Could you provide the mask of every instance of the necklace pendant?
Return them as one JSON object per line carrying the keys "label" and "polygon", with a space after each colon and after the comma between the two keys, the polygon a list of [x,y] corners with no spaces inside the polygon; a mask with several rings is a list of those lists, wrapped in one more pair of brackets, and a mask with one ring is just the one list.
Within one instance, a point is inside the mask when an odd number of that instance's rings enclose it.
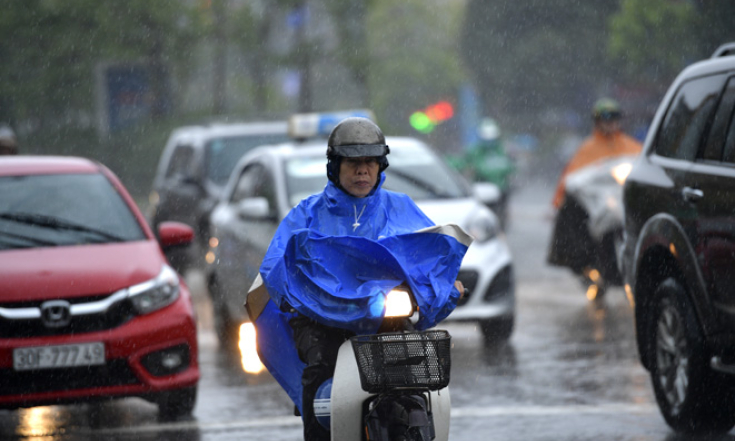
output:
{"label": "necklace pendant", "polygon": [[352,224],[353,228],[353,232],[355,231],[357,227],[361,225],[359,222],[359,220],[363,214],[365,210],[366,205],[363,205],[363,206],[358,216],[357,211],[356,205],[353,205],[355,217],[355,223]]}

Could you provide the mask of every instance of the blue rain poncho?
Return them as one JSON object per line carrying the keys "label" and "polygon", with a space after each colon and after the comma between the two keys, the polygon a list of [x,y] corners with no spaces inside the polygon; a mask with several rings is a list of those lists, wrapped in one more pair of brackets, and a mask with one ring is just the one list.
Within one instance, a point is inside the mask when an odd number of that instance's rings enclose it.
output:
{"label": "blue rain poncho", "polygon": [[349,330],[359,334],[375,333],[382,322],[385,293],[403,283],[409,285],[419,306],[420,316],[416,329],[430,328],[449,315],[455,307],[460,295],[454,286],[460,265],[472,239],[457,226],[437,227],[415,204],[408,196],[382,189],[385,175],[381,174],[380,184],[365,198],[351,197],[329,181],[323,192],[306,198],[287,215],[277,230],[260,268],[260,277],[271,299],[255,320],[259,355],[264,364],[301,411],[301,374],[305,365],[299,360],[288,321],[293,315],[282,311],[285,302],[302,314],[326,325]]}

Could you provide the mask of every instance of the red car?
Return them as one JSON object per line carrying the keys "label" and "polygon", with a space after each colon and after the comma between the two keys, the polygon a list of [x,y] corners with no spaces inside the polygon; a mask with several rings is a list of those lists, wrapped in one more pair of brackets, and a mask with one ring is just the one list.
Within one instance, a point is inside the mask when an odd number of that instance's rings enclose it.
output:
{"label": "red car", "polygon": [[181,277],[169,266],[161,248],[184,246],[193,240],[193,229],[175,222],[161,223],[155,236],[132,198],[115,175],[101,164],[82,158],[58,157],[0,156],[0,408],[16,408],[133,396],[137,396],[158,404],[160,417],[176,417],[190,414],[194,407],[199,377],[195,314],[189,292]]}

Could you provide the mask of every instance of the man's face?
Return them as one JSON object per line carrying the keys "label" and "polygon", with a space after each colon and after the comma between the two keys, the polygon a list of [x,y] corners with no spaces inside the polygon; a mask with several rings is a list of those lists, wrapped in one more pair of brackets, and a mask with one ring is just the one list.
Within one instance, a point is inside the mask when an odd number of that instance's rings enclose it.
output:
{"label": "man's face", "polygon": [[342,187],[351,195],[355,197],[362,198],[368,195],[378,181],[379,171],[378,157],[360,157],[350,158],[344,157],[341,162],[339,177],[339,181]]}
{"label": "man's face", "polygon": [[615,133],[620,130],[620,120],[616,118],[612,119],[602,119],[598,120],[596,124],[599,131],[605,136],[609,136]]}

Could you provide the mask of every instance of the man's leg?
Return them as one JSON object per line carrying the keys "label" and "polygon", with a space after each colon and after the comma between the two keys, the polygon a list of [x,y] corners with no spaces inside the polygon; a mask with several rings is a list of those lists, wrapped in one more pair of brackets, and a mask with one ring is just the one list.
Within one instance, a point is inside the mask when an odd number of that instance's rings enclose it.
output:
{"label": "man's leg", "polygon": [[316,419],[313,408],[313,400],[320,385],[325,381],[333,376],[339,347],[345,341],[346,335],[345,331],[325,326],[300,315],[290,320],[300,359],[307,364],[302,374],[302,414],[304,425],[304,440],[309,441],[330,441],[330,431],[322,426]]}

